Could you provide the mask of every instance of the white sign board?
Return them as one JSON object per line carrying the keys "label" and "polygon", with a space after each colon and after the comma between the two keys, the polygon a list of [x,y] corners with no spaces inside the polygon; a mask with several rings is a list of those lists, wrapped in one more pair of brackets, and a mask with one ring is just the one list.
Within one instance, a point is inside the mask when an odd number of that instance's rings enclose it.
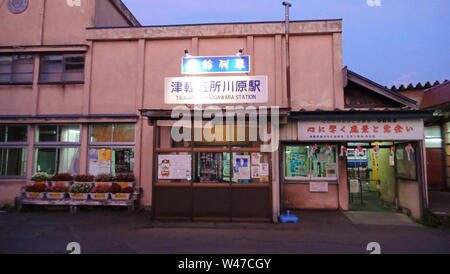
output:
{"label": "white sign board", "polygon": [[191,179],[191,155],[158,155],[158,179]]}
{"label": "white sign board", "polygon": [[359,180],[355,179],[351,179],[350,182],[350,193],[359,193],[360,191],[359,184]]}
{"label": "white sign board", "polygon": [[310,182],[309,184],[309,188],[310,192],[328,192],[328,182]]}
{"label": "white sign board", "polygon": [[241,104],[264,103],[268,103],[268,85],[267,76],[222,76],[218,77],[169,77],[165,78],[165,104]]}
{"label": "white sign board", "polygon": [[298,121],[298,136],[299,140],[318,141],[325,140],[340,141],[349,141],[356,140],[361,141],[365,140],[369,141],[400,140],[422,140],[424,137],[424,127],[422,119],[410,119],[408,120],[398,120],[395,122],[379,122],[375,120],[369,121],[356,121],[352,120],[346,121]]}

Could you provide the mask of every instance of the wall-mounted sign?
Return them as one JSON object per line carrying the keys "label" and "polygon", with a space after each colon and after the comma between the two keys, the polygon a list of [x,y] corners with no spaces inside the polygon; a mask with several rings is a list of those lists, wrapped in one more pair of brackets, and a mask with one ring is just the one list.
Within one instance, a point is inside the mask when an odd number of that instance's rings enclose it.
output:
{"label": "wall-mounted sign", "polygon": [[183,57],[182,62],[182,74],[198,74],[221,73],[246,73],[250,72],[250,56],[222,56],[200,57],[196,57],[193,56],[189,57]]}
{"label": "wall-mounted sign", "polygon": [[310,182],[309,184],[309,188],[310,192],[328,192],[328,182]]}
{"label": "wall-mounted sign", "polygon": [[267,76],[226,76],[224,77],[169,77],[165,78],[165,104],[239,104],[268,103],[267,80]]}
{"label": "wall-mounted sign", "polygon": [[158,179],[191,179],[191,155],[158,155]]}
{"label": "wall-mounted sign", "polygon": [[424,138],[424,130],[423,121],[420,119],[412,119],[408,120],[398,120],[394,122],[380,122],[375,120],[369,121],[356,121],[352,120],[346,121],[298,121],[298,136],[299,140],[326,141],[338,141],[363,140],[372,141],[395,140],[420,140]]}

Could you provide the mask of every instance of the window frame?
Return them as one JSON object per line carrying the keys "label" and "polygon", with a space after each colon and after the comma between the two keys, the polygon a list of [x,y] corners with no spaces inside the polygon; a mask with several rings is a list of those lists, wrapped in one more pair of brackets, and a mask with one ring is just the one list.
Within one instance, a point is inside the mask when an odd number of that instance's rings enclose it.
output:
{"label": "window frame", "polygon": [[[8,73],[0,73],[0,75],[9,75],[9,81],[7,82],[0,81],[0,85],[32,85],[33,83],[34,76],[35,70],[35,55],[31,53],[10,53],[8,54],[0,54],[0,57],[4,56],[9,57],[13,58],[12,59],[11,63],[9,64],[10,68],[10,72]],[[15,71],[20,64],[20,61],[25,59],[20,59],[20,56],[29,56],[32,58],[28,58],[32,61],[29,63],[24,63],[20,65],[30,65],[32,68],[31,72],[15,72]],[[24,75],[26,74],[30,74],[31,78],[29,81],[13,81],[14,77],[14,75]],[[16,56],[18,57],[15,61],[14,57]]]}
{"label": "window frame", "polygon": [[[339,178],[339,157],[337,153],[338,149],[338,144],[330,143],[319,143],[315,144],[309,143],[284,143],[281,150],[282,156],[282,161],[283,159],[281,170],[282,168],[282,177],[284,183],[302,183],[307,184],[310,182],[324,181],[330,184],[338,184]],[[309,163],[309,169],[308,176],[302,177],[299,176],[289,177],[286,176],[286,147],[291,146],[313,146],[311,145],[323,146],[327,145],[327,144],[331,146],[334,151],[335,156],[336,172],[336,176],[332,177],[312,177],[312,157],[310,153],[308,159]]]}
{"label": "window frame", "polygon": [[[35,127],[34,150],[33,159],[33,173],[37,173],[37,150],[43,148],[53,148],[57,149],[66,148],[74,148],[78,149],[78,157],[81,158],[81,148],[82,128],[82,124],[72,123],[63,123],[59,124],[53,123],[47,124],[37,124]],[[78,126],[79,130],[79,137],[78,142],[59,142],[60,136],[60,130],[61,126]],[[39,141],[39,126],[57,126],[56,133],[56,141],[52,141],[46,142]],[[55,167],[55,171],[57,175],[58,171],[57,160],[56,158]],[[74,172],[78,174],[80,170]],[[57,153],[59,156],[58,152]]]}
{"label": "window frame", "polygon": [[[89,164],[89,154],[91,149],[111,149],[112,151],[115,149],[133,149],[135,156],[136,152],[136,123],[132,123],[128,122],[129,123],[92,123],[88,125],[88,158],[86,162],[87,171],[89,172],[90,169]],[[133,125],[134,129],[134,142],[114,142],[114,130],[116,124],[124,124]],[[111,125],[111,142],[91,142],[91,134],[95,125]],[[134,174],[135,167],[133,164],[133,171],[130,173]],[[112,175],[112,165],[110,172]],[[134,155],[134,161],[137,159]]]}
{"label": "window frame", "polygon": [[[55,52],[53,53],[45,53],[40,55],[40,61],[38,81],[39,84],[85,84],[86,60],[86,52]],[[45,71],[44,66],[46,63],[45,58],[51,56],[62,56],[61,65],[61,71],[55,72],[51,72]],[[82,56],[84,60],[83,63],[83,68],[81,72],[73,72],[67,71],[66,65],[73,64],[66,60],[71,57],[76,57],[78,56]],[[59,80],[44,80],[42,75],[60,75]],[[76,75],[78,74],[82,75],[82,80],[67,80],[68,76],[72,75]],[[81,64],[81,63],[72,63],[75,64]]]}
{"label": "window frame", "polygon": [[[0,142],[0,149],[10,149],[19,148],[24,149],[26,153],[27,161],[25,161],[25,174],[21,175],[13,176],[15,175],[1,175],[1,171],[0,174],[0,179],[22,179],[27,177],[28,154],[29,153],[28,144],[28,139],[30,134],[30,128],[28,124],[0,124],[0,126],[5,126],[5,142]],[[10,125],[19,126],[24,126],[26,129],[26,140],[21,142],[8,142],[7,139],[8,126],[12,126]]]}

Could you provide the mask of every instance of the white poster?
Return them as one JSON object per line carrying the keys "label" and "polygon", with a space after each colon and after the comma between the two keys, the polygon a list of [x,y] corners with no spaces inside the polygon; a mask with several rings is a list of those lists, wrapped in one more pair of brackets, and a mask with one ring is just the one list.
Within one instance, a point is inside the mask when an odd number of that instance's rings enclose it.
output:
{"label": "white poster", "polygon": [[360,141],[367,140],[379,141],[388,140],[422,140],[424,137],[424,125],[422,119],[406,119],[387,122],[379,122],[376,120],[366,121],[357,121],[353,120],[343,121],[330,121],[298,121],[298,139],[304,141],[325,141],[329,140],[338,141],[347,141],[356,140]]}
{"label": "white poster", "polygon": [[267,163],[261,163],[259,166],[259,170],[260,176],[269,176],[269,164]]}
{"label": "white poster", "polygon": [[355,179],[351,179],[350,182],[350,193],[358,193],[360,192],[359,185],[359,180]]}
{"label": "white poster", "polygon": [[260,174],[259,171],[259,166],[251,166],[251,173],[252,179],[255,178],[259,179],[260,176],[258,175]]}
{"label": "white poster", "polygon": [[234,168],[233,179],[249,180],[251,176],[250,175],[250,156],[246,155],[237,155],[235,156],[234,157],[234,162],[233,164]]}
{"label": "white poster", "polygon": [[259,153],[251,153],[251,157],[252,165],[258,165],[260,162],[261,154]]}
{"label": "white poster", "polygon": [[268,89],[267,76],[220,76],[216,77],[169,77],[165,78],[165,104],[241,104],[264,103],[268,103]]}
{"label": "white poster", "polygon": [[158,155],[158,179],[187,179],[185,180],[191,179],[191,155]]}
{"label": "white poster", "polygon": [[108,174],[111,173],[111,155],[112,151],[109,149],[90,149],[89,152],[89,174],[94,175],[94,176],[100,174],[104,173]]}
{"label": "white poster", "polygon": [[310,192],[328,192],[328,182],[310,182],[309,184]]}

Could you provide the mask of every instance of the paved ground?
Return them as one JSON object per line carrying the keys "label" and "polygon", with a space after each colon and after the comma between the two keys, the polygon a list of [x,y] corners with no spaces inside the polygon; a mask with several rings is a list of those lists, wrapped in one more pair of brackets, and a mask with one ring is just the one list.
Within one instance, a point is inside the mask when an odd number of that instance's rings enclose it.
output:
{"label": "paved ground", "polygon": [[432,212],[436,214],[450,216],[450,192],[436,191],[430,191],[429,193],[430,209]]}
{"label": "paved ground", "polygon": [[0,253],[70,253],[65,249],[69,242],[80,242],[82,253],[193,253],[197,254],[212,253],[230,254],[265,253],[273,254],[282,253],[368,253],[365,248],[369,242],[378,242],[381,246],[381,253],[450,253],[450,230],[441,230],[409,225],[369,225],[355,224],[341,212],[302,211],[297,213],[300,218],[300,224],[200,223],[151,222],[147,214],[131,214],[115,211],[105,211],[83,212],[73,215],[63,212],[0,213]]}

